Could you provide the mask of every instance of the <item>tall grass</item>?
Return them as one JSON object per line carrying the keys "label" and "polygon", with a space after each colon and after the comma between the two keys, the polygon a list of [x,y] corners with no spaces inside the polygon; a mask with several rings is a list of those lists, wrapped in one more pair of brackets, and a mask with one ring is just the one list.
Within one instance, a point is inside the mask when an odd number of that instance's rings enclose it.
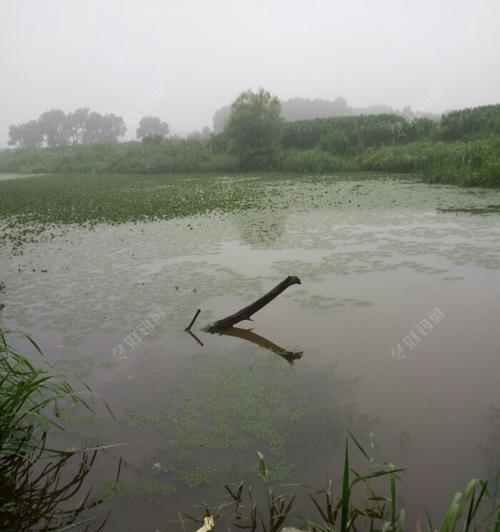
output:
{"label": "tall grass", "polygon": [[371,170],[393,172],[410,172],[420,174],[425,181],[464,185],[500,186],[500,137],[489,137],[475,140],[445,143],[421,142],[398,146],[385,146],[362,155],[357,161],[357,165],[364,170]]}
{"label": "tall grass", "polygon": [[[11,455],[22,456],[42,446],[44,434],[48,428],[53,427],[60,430],[64,430],[57,420],[62,403],[79,403],[88,406],[67,381],[53,372],[47,362],[37,368],[26,356],[21,354],[11,345],[10,339],[15,334],[11,331],[0,329],[0,456]],[[29,335],[20,335],[32,345],[38,355],[43,357],[41,350],[34,340]]]}
{"label": "tall grass", "polygon": [[90,488],[85,486],[85,480],[94,463],[98,450],[68,451],[49,448],[46,443],[49,428],[65,431],[58,419],[61,409],[71,406],[80,405],[90,408],[73,387],[42,358],[40,364],[33,363],[12,345],[11,340],[15,337],[32,347],[36,356],[43,357],[42,351],[29,335],[0,329],[0,531],[59,531],[78,529],[84,532],[98,532],[104,528],[107,519],[94,516],[82,517],[84,513],[100,504],[102,500],[93,496]]}
{"label": "tall grass", "polygon": [[4,150],[0,151],[0,171],[9,172],[32,173],[99,173],[110,172],[130,174],[134,173],[153,174],[185,172],[236,171],[238,168],[237,160],[228,153],[216,153],[207,139],[183,139],[174,137],[162,140],[156,143],[141,142],[107,143],[100,143],[52,148]]}
{"label": "tall grass", "polygon": [[282,152],[278,160],[278,164],[277,169],[287,172],[298,173],[303,173],[324,174],[334,172],[350,170],[352,167],[352,158],[342,156],[334,155],[318,149],[307,150],[289,149]]}

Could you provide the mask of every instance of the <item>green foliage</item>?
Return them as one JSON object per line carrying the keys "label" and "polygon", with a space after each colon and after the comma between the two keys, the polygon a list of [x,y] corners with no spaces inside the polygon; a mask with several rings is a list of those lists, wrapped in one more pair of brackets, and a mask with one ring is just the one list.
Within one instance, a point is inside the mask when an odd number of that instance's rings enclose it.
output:
{"label": "green foliage", "polygon": [[90,112],[88,108],[80,108],[71,113],[65,114],[62,110],[54,109],[42,113],[38,119],[22,124],[12,125],[9,129],[9,145],[24,148],[39,148],[43,145],[52,148],[74,144],[100,142],[115,142],[126,133],[126,127],[123,118],[112,114],[102,115],[96,112]]}
{"label": "green foliage", "polygon": [[432,143],[428,142],[414,143],[402,146],[387,146],[371,152],[361,157],[358,162],[361,169],[395,172],[405,172],[420,173],[425,181],[465,185],[500,186],[500,136],[470,141],[449,143]]}
{"label": "green foliage", "polygon": [[[320,117],[325,118],[332,117],[389,114],[394,113],[394,109],[384,105],[374,105],[364,108],[356,108],[348,105],[348,103],[343,97],[338,97],[334,100],[329,100],[318,98],[311,99],[307,98],[293,98],[282,102],[282,112],[284,119],[288,121],[305,120],[312,120]],[[213,128],[216,133],[221,133],[225,128],[230,112],[230,106],[224,106],[216,111],[213,118]]]}
{"label": "green foliage", "polygon": [[33,149],[40,148],[44,139],[44,134],[37,120],[33,120],[23,124],[11,125],[9,128],[9,140],[8,144],[13,146],[17,145],[25,149]]}
{"label": "green foliage", "polygon": [[322,136],[320,142],[320,146],[323,151],[330,152],[339,155],[343,155],[347,153],[352,150],[352,142],[347,133],[343,131],[337,129],[333,129],[326,134]]}
{"label": "green foliage", "polygon": [[349,158],[345,157],[336,156],[318,149],[308,150],[289,149],[282,152],[278,160],[277,168],[282,171],[297,173],[304,173],[323,174],[333,172],[349,170],[352,167]]}
{"label": "green foliage", "polygon": [[353,153],[369,147],[379,146],[383,144],[393,144],[401,142],[414,136],[413,132],[415,128],[410,121],[399,115],[374,115],[368,116],[321,118],[311,120],[286,122],[282,142],[284,148],[309,149],[320,146],[326,150],[332,150],[336,155],[349,152]]}
{"label": "green foliage", "polygon": [[137,139],[141,140],[148,137],[159,137],[160,139],[166,136],[169,132],[169,126],[166,122],[162,122],[159,117],[147,116],[140,120],[138,129],[136,131],[136,135]]}
{"label": "green foliage", "polygon": [[237,168],[237,159],[225,152],[214,154],[211,148],[210,141],[205,139],[184,139],[176,137],[164,139],[157,137],[146,137],[143,142],[111,143],[98,143],[83,145],[74,145],[55,148],[4,150],[0,152],[0,171],[30,173],[101,173],[108,172],[157,174],[162,173],[188,172],[233,171]]}
{"label": "green foliage", "polygon": [[[85,128],[88,123],[99,119],[85,109],[80,109],[64,117],[56,110],[43,114],[44,132],[40,133],[35,122],[27,133],[23,125],[11,127],[11,133],[24,148],[0,151],[0,171],[30,173],[132,173],[151,174],[193,172],[234,172],[238,170],[275,170],[296,173],[326,174],[346,170],[373,170],[386,172],[417,173],[427,181],[467,185],[498,186],[500,182],[500,105],[487,106],[448,113],[439,121],[423,118],[412,119],[396,114],[346,116],[289,122],[282,122],[279,101],[262,89],[258,93],[245,92],[234,102],[224,132],[210,135],[208,131],[186,138],[164,138],[160,135],[143,136],[143,142],[78,144],[82,142],[112,140],[113,134],[96,131],[89,137]],[[62,145],[54,148],[39,148],[41,144]]]}
{"label": "green foliage", "polygon": [[281,106],[279,100],[264,89],[260,89],[257,93],[250,91],[243,92],[232,104],[231,111],[225,131],[228,142],[228,151],[237,156],[242,170],[259,169],[270,169],[274,167],[280,144],[283,122],[281,114]]}
{"label": "green foliage", "polygon": [[455,140],[467,138],[476,138],[479,136],[500,135],[500,104],[472,108],[451,112],[444,115],[441,120],[441,135],[444,140]]}

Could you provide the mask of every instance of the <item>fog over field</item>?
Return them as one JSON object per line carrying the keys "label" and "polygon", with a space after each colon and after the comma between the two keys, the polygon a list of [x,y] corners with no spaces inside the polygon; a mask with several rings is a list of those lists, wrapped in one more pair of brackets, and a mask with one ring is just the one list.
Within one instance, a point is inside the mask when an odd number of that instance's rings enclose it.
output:
{"label": "fog over field", "polygon": [[264,87],[283,100],[298,97],[334,99],[342,96],[354,107],[384,104],[401,109],[408,105],[435,112],[497,102],[500,91],[500,70],[498,66],[500,47],[500,3],[496,0],[418,0],[357,0],[346,2],[335,0],[256,0],[252,1],[232,0],[197,1],[193,0],[92,0],[80,1],[54,0],[2,0],[0,4],[0,146],[6,146],[8,125],[33,119],[50,108],[60,108],[67,112],[82,107],[126,117],[129,139],[140,116],[151,113],[167,121],[175,134],[211,126],[214,112],[234,99],[243,89]]}

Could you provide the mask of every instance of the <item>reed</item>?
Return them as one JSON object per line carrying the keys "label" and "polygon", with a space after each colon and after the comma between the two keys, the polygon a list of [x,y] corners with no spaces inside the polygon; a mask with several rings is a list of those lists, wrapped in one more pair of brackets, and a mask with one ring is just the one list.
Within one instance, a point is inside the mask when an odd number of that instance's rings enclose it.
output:
{"label": "reed", "polygon": [[[0,329],[0,456],[10,455],[23,456],[41,447],[46,431],[50,428],[65,431],[57,419],[62,406],[78,403],[90,408],[64,377],[55,373],[46,360],[38,368],[25,356],[19,353],[11,344],[10,339],[17,334],[29,342],[38,356],[43,357],[42,352],[36,342],[28,335]],[[61,451],[45,449],[59,454]]]}

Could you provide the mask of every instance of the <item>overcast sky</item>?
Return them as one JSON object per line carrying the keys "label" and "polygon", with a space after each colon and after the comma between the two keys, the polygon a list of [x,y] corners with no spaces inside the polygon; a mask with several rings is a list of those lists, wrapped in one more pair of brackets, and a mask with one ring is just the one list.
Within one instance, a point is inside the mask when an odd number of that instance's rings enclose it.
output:
{"label": "overcast sky", "polygon": [[500,102],[500,0],[115,0],[0,0],[0,146],[6,143],[8,125],[36,118],[40,113],[53,107],[69,111],[79,107],[126,116],[129,123],[143,114],[155,114],[168,122],[174,131],[183,132],[212,125],[213,112],[246,89],[264,87],[284,100],[295,96],[329,98],[344,96],[350,105],[359,106],[382,103],[400,108],[424,102],[433,111]]}

